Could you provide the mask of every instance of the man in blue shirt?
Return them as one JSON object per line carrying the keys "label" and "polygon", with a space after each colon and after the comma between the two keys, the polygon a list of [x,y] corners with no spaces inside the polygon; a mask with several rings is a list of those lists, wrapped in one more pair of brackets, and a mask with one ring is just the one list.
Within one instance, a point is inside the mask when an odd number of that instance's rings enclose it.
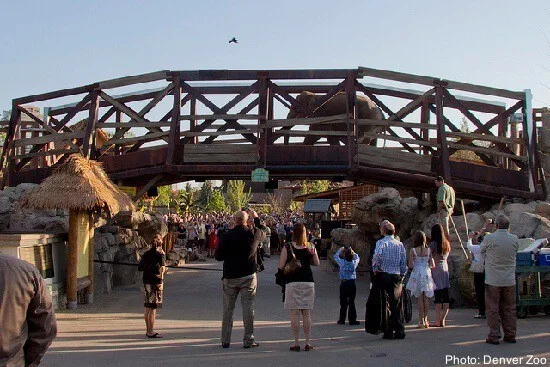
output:
{"label": "man in blue shirt", "polygon": [[402,290],[403,286],[402,281],[407,269],[406,264],[406,253],[403,244],[394,237],[395,231],[395,226],[390,222],[386,220],[381,223],[380,227],[383,238],[377,241],[372,263],[374,272],[380,283],[380,287],[385,294],[388,303],[390,315],[386,329],[383,336],[384,339],[405,339],[404,315],[402,295]]}
{"label": "man in blue shirt", "polygon": [[[335,262],[339,265],[339,275],[341,280],[340,289],[340,316],[337,322],[339,324],[345,324],[346,314],[348,313],[349,325],[358,325],[361,323],[357,319],[357,314],[355,306],[356,288],[355,280],[356,278],[356,269],[360,260],[358,255],[348,246],[345,247],[342,247],[335,253],[334,258]],[[349,306],[349,314],[347,311]]]}

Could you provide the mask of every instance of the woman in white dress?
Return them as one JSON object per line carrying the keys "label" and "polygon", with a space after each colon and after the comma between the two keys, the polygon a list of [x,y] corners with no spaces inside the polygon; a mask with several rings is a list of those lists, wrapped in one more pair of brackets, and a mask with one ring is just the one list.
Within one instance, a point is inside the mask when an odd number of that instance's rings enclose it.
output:
{"label": "woman in white dress", "polygon": [[413,245],[409,254],[408,267],[412,269],[411,275],[406,288],[411,291],[412,295],[417,298],[418,305],[419,319],[418,326],[421,328],[428,328],[429,324],[428,320],[429,298],[434,297],[434,282],[432,278],[431,270],[435,265],[429,248],[427,247],[425,234],[421,231],[417,231],[413,237]]}

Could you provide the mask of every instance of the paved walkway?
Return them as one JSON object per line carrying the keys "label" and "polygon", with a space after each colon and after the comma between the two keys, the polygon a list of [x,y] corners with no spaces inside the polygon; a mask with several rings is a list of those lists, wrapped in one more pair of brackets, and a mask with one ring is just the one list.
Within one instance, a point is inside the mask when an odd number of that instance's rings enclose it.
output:
{"label": "paved walkway", "polygon": [[[550,318],[542,315],[518,321],[518,344],[487,345],[484,341],[487,331],[484,320],[474,320],[475,309],[451,310],[447,328],[416,329],[416,309],[405,340],[382,340],[380,336],[365,334],[363,325],[351,327],[336,324],[339,306],[337,273],[320,268],[315,269],[316,289],[316,302],[313,317],[312,343],[315,347],[315,351],[295,353],[288,350],[292,340],[288,314],[282,308],[280,288],[273,281],[278,258],[266,259],[266,271],[259,274],[259,287],[255,309],[255,336],[261,347],[247,350],[242,348],[243,331],[240,301],[235,310],[235,322],[231,347],[223,350],[220,345],[221,311],[221,272],[170,270],[165,286],[164,308],[158,313],[156,329],[165,335],[163,339],[146,339],[143,318],[142,296],[137,287],[127,287],[97,298],[94,305],[82,306],[75,312],[62,312],[58,313],[59,335],[42,361],[44,366],[155,366],[159,367],[178,366],[251,366],[258,367],[294,365],[313,366],[436,366],[469,365],[528,365],[528,354],[547,359],[550,366]],[[364,314],[368,290],[365,278],[359,278],[357,304],[361,322]],[[521,363],[490,363],[486,356],[494,358],[516,357],[523,358]],[[221,263],[210,262],[190,265],[210,269],[221,269]],[[452,356],[464,359],[447,361]]]}

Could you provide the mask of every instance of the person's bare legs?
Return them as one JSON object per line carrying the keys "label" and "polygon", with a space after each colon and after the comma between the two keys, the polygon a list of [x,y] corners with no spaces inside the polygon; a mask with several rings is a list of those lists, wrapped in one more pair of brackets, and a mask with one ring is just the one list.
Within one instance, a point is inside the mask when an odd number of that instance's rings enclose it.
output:
{"label": "person's bare legs", "polygon": [[417,298],[418,308],[418,317],[419,321],[418,326],[421,327],[425,324],[424,319],[425,312],[424,307],[424,293],[423,293]]}
{"label": "person's bare legs", "polygon": [[305,336],[305,340],[307,346],[308,345],[310,344],[311,321],[310,310],[305,309],[304,310],[300,310],[302,311],[303,321],[303,328]]}
{"label": "person's bare legs", "polygon": [[444,303],[442,306],[442,313],[440,322],[441,326],[446,326],[446,318],[448,314],[449,308],[449,303]]}
{"label": "person's bare legs", "polygon": [[425,293],[423,293],[424,311],[424,325],[425,323],[426,327],[429,327],[428,317],[429,305],[429,299]]}
{"label": "person's bare legs", "polygon": [[147,335],[151,335],[151,331],[149,313],[150,309],[149,308],[145,308],[144,317],[145,322],[146,326],[146,333]]}
{"label": "person's bare legs", "polygon": [[441,320],[442,304],[438,303],[439,304],[435,304],[436,314],[436,321],[434,324],[434,326],[441,326]]}
{"label": "person's bare legs", "polygon": [[155,334],[154,331],[154,326],[156,314],[156,309],[149,308],[145,308],[145,317],[146,327],[147,329],[146,334],[150,336]]}
{"label": "person's bare legs", "polygon": [[294,338],[294,346],[295,346],[299,345],[299,341],[300,323],[300,310],[298,309],[292,309],[291,312],[291,327]]}

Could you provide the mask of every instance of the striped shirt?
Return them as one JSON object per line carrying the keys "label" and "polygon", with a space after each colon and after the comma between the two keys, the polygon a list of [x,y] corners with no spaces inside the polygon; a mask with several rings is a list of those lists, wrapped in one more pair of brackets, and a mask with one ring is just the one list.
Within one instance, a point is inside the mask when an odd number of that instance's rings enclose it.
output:
{"label": "striped shirt", "polygon": [[376,243],[375,251],[372,262],[374,272],[384,272],[390,274],[404,275],[407,269],[406,264],[406,254],[405,249],[402,243],[395,239],[393,235],[387,235]]}
{"label": "striped shirt", "polygon": [[342,249],[339,249],[334,255],[334,260],[339,266],[339,275],[341,280],[347,280],[356,279],[356,269],[359,263],[360,259],[358,254],[354,254],[353,261],[348,261],[344,259],[340,258],[340,256]]}

